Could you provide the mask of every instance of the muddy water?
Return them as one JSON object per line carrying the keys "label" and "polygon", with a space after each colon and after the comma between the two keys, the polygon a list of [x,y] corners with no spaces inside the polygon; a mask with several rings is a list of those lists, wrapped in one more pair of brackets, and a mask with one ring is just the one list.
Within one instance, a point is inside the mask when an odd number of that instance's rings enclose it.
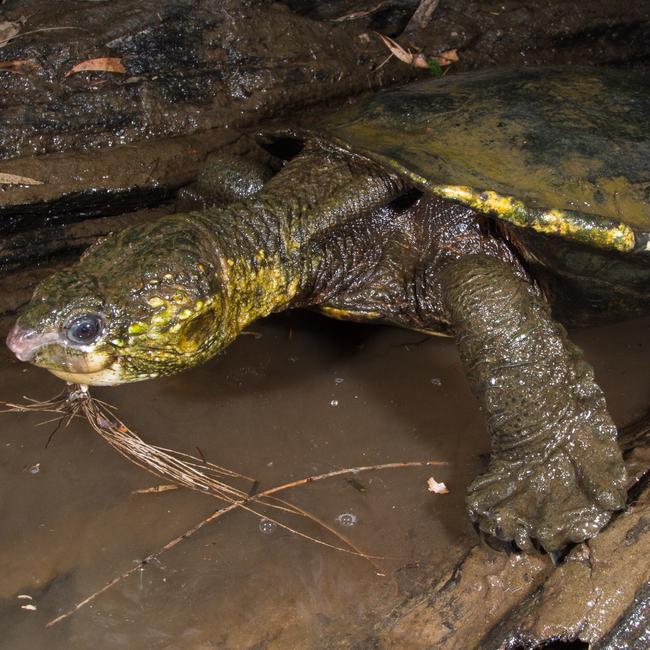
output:
{"label": "muddy water", "polygon": [[[360,639],[427,574],[476,542],[462,509],[464,488],[482,463],[479,456],[489,449],[477,404],[469,392],[452,341],[400,330],[340,323],[309,314],[291,314],[256,323],[252,329],[262,337],[243,336],[216,360],[181,376],[118,388],[96,390],[96,394],[118,405],[123,418],[149,442],[196,454],[197,445],[209,460],[260,479],[262,488],[337,468],[404,460],[439,459],[450,463],[446,468],[394,470],[357,475],[355,484],[340,478],[303,487],[286,496],[342,531],[368,552],[383,557],[384,578],[366,561],[316,545],[279,528],[270,531],[249,513],[234,512],[209,526],[51,630],[43,625],[215,509],[212,498],[186,491],[134,496],[131,491],[160,482],[122,459],[81,422],[57,433],[48,448],[43,448],[52,426],[33,427],[42,417],[5,415],[0,420],[0,492],[3,496],[0,541],[0,648],[328,648]],[[650,402],[650,379],[648,370],[650,319],[574,332],[573,339],[585,349],[605,390],[615,420],[621,425],[639,416]],[[26,395],[43,398],[58,391],[60,383],[43,371],[20,364],[1,353],[0,396],[8,401]],[[426,492],[426,478],[431,475],[448,483],[451,493],[440,497]],[[317,529],[295,520],[286,522],[318,536]],[[353,514],[354,526],[340,525],[341,514]],[[30,602],[36,611],[20,608]]]}

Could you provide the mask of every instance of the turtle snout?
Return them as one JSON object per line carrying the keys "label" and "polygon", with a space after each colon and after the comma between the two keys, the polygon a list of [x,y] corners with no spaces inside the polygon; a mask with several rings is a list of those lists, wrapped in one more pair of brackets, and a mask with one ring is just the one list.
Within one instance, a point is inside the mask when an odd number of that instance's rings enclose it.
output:
{"label": "turtle snout", "polygon": [[17,322],[8,335],[6,341],[7,345],[19,360],[27,362],[33,359],[37,351],[44,343],[43,338],[37,331],[30,328],[21,327]]}

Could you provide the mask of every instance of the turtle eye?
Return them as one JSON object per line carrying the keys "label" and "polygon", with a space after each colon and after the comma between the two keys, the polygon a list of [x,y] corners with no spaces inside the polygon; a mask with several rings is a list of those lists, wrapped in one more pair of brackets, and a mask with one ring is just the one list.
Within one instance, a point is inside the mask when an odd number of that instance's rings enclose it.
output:
{"label": "turtle eye", "polygon": [[85,314],[76,318],[65,326],[65,334],[68,340],[73,343],[83,345],[87,345],[93,343],[101,336],[103,329],[103,321],[100,315],[94,314]]}

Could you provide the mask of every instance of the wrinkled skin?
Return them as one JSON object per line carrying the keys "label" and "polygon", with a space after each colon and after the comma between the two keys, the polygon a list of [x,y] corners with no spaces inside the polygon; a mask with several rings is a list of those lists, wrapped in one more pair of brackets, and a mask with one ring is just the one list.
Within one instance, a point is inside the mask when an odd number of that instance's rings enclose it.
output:
{"label": "wrinkled skin", "polygon": [[[55,275],[40,285],[7,341],[18,357],[45,368],[64,379],[91,385],[111,385],[176,373],[201,363],[225,347],[249,323],[278,309],[314,303],[317,251],[306,257],[303,248],[315,244],[321,231],[337,223],[341,213],[352,216],[400,194],[404,185],[394,176],[378,172],[374,164],[317,147],[292,163],[257,196],[223,209],[169,216],[151,224],[133,226],[99,241],[84,254],[78,264]],[[101,317],[102,335],[88,344],[78,344],[66,335],[71,323],[85,314]],[[314,204],[320,199],[318,219],[314,213]],[[357,185],[358,199],[348,192]],[[300,189],[287,193],[286,186]]]}
{"label": "wrinkled skin", "polygon": [[469,489],[468,506],[470,516],[482,530],[503,540],[514,540],[521,549],[530,549],[534,540],[547,550],[559,550],[567,541],[576,542],[592,537],[607,523],[613,511],[625,506],[625,473],[616,439],[616,428],[606,408],[605,398],[580,350],[569,341],[564,327],[551,318],[549,307],[533,286],[517,279],[508,265],[487,256],[468,256],[451,263],[444,271],[447,287],[447,299],[457,334],[458,347],[469,379],[486,415],[493,448],[488,471],[473,482]]}
{"label": "wrinkled skin", "polygon": [[[550,552],[594,535],[624,503],[624,472],[613,425],[591,370],[551,316],[543,295],[531,281],[517,251],[491,227],[485,217],[466,206],[412,191],[395,175],[364,159],[321,143],[312,143],[254,196],[219,209],[167,217],[154,224],[129,228],[94,245],[78,264],[43,283],[7,341],[19,357],[46,368],[66,380],[89,384],[115,384],[175,373],[204,361],[225,347],[253,320],[289,307],[312,306],[338,318],[384,322],[423,331],[455,334],[469,379],[485,411],[495,451],[488,472],[472,484],[467,502],[471,517],[483,531],[529,550],[536,542]],[[69,339],[70,322],[87,313],[101,316],[101,329],[94,341],[80,345]]]}

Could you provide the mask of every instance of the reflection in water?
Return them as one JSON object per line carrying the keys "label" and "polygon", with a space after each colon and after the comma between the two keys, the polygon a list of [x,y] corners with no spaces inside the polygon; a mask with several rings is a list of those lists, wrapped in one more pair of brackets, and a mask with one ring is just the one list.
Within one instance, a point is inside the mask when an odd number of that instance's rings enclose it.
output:
{"label": "reflection in water", "polygon": [[[211,524],[50,631],[44,624],[215,509],[213,499],[183,490],[153,494],[131,494],[158,481],[122,459],[81,421],[57,433],[47,450],[48,427],[34,428],[40,416],[5,415],[0,418],[0,474],[3,525],[0,540],[0,619],[6,648],[218,648],[324,648],[361,638],[428,573],[476,541],[464,514],[463,493],[489,447],[478,408],[465,382],[452,341],[400,330],[339,323],[303,313],[269,319],[253,327],[263,338],[243,337],[214,361],[177,377],[95,391],[96,395],[118,405],[121,417],[149,442],[197,455],[196,446],[209,460],[259,479],[260,489],[334,469],[394,461],[435,459],[449,461],[449,467],[436,468],[435,478],[450,487],[448,496],[427,492],[428,468],[389,470],[314,483],[283,495],[343,531],[366,552],[381,556],[382,578],[369,562],[313,544],[246,512],[234,512]],[[647,370],[649,319],[574,333],[573,339],[585,348],[607,395],[615,419],[620,425],[640,415],[650,400]],[[3,399],[46,398],[59,391],[60,382],[43,371],[17,363],[3,352],[0,395]],[[286,523],[312,535],[322,535],[317,527],[293,520]]]}

